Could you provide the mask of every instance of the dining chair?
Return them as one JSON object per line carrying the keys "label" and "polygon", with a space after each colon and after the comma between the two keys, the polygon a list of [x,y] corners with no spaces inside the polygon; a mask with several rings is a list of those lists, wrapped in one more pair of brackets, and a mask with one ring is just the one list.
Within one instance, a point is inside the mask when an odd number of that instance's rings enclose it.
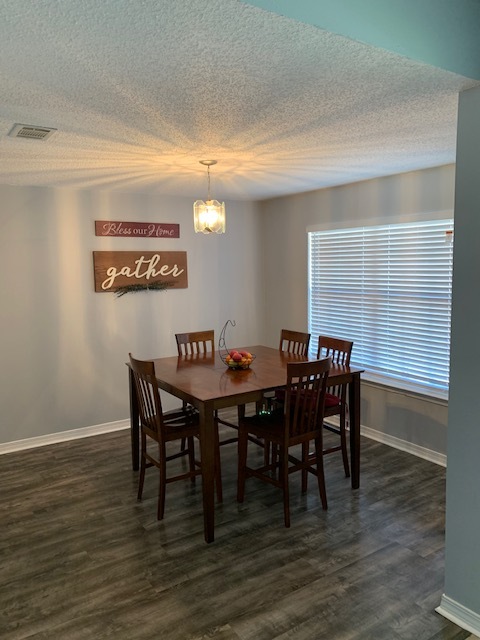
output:
{"label": "dining chair", "polygon": [[[194,437],[199,435],[199,419],[198,412],[187,410],[178,410],[163,412],[160,394],[156,380],[154,363],[150,361],[143,361],[135,359],[130,352],[130,366],[133,374],[138,401],[140,421],[141,439],[141,455],[138,491],[138,501],[142,498],[146,469],[155,466],[159,471],[159,488],[157,512],[157,519],[162,520],[164,516],[166,487],[168,483],[190,478],[192,483],[195,483],[196,476],[201,474],[201,468],[195,463],[194,442]],[[167,463],[173,460],[188,455],[188,471],[167,477]],[[185,438],[187,445],[185,449],[174,454],[167,455],[167,443],[177,440]],[[148,446],[151,441],[155,442],[158,448],[155,456],[152,450],[153,445]]]}
{"label": "dining chair", "polygon": [[[185,333],[179,333],[175,334],[178,355],[182,356],[198,354],[204,354],[213,353],[214,349],[214,330],[204,330],[206,331],[201,331]],[[189,406],[187,402],[183,400],[183,407],[184,409]],[[182,440],[181,447],[182,451],[185,447],[185,441]]]}
{"label": "dining chair", "polygon": [[204,330],[206,331],[201,331],[185,333],[179,333],[175,334],[178,356],[185,355],[214,352],[214,330]]}
{"label": "dining chair", "polygon": [[[182,356],[198,354],[204,354],[213,353],[214,349],[214,330],[207,330],[203,331],[186,333],[179,333],[175,334],[178,355]],[[184,400],[183,407],[186,408],[188,403]],[[182,450],[184,447],[184,442],[182,442]]]}
{"label": "dining chair", "polygon": [[[195,332],[175,334],[177,345],[178,355],[199,354],[206,354],[215,352],[215,345],[214,330],[208,330]],[[215,419],[218,424],[222,424],[237,430],[237,425],[222,419],[218,415],[218,411],[215,411]],[[220,446],[237,442],[237,436],[218,441]]]}
{"label": "dining chair", "polygon": [[307,333],[285,329],[282,328],[280,338],[279,350],[282,351],[308,356],[308,352],[311,334]]}
{"label": "dining chair", "polygon": [[[327,500],[323,464],[322,424],[327,380],[332,358],[313,361],[287,363],[286,390],[284,406],[268,414],[263,413],[245,417],[244,410],[239,412],[238,471],[237,501],[244,502],[246,478],[254,477],[282,489],[284,506],[284,522],[286,527],[290,527],[289,486],[289,475],[296,471],[309,472],[317,476],[318,488],[323,509],[327,510]],[[278,455],[270,462],[257,469],[247,466],[249,435],[273,443],[278,450]],[[306,456],[300,460],[289,454],[290,447],[307,443],[315,440],[315,457]]]}
{"label": "dining chair", "polygon": [[[342,452],[343,465],[346,477],[350,477],[346,431],[348,415],[348,406],[347,399],[348,385],[344,384],[329,388],[326,394],[324,416],[326,418],[335,416],[339,416],[339,427],[324,422],[323,428],[341,437],[339,445],[329,446],[323,450],[324,455],[340,451]],[[349,366],[353,346],[353,342],[339,338],[328,336],[319,336],[318,341],[317,358],[330,357],[333,363],[341,365]],[[313,453],[308,454],[308,442],[304,446],[304,455],[314,455]],[[307,477],[304,473],[302,481],[307,482]]]}
{"label": "dining chair", "polygon": [[[308,351],[310,342],[311,334],[309,333],[286,329],[282,329],[280,335],[279,350],[282,351],[308,357]],[[283,388],[267,392],[263,396],[263,403],[266,407],[267,411],[279,405],[283,404],[285,396],[285,391]],[[270,456],[270,443],[266,440],[263,444],[264,448],[264,452],[265,464],[267,464]],[[260,404],[257,404],[257,412],[260,408]]]}
{"label": "dining chair", "polygon": [[[302,356],[308,357],[308,351],[310,342],[311,334],[292,330],[282,329],[280,336],[279,350],[285,352],[291,353]],[[285,390],[283,389],[277,389],[269,394],[265,394],[266,399],[275,404],[283,404],[285,396]]]}
{"label": "dining chair", "polygon": [[[214,330],[207,330],[192,332],[175,334],[178,356],[197,355],[204,355],[213,354],[215,350],[215,341]],[[237,425],[220,418],[216,409],[214,416],[216,439],[215,463],[218,470],[217,498],[221,503],[222,499],[221,470],[221,461],[219,447],[228,444],[237,442],[238,436],[231,437],[220,440],[218,425],[222,424],[231,428],[237,431]],[[185,450],[186,442],[183,438],[180,446],[181,450]],[[184,408],[189,405],[183,403]]]}
{"label": "dining chair", "polygon": [[[280,351],[292,353],[308,357],[308,352],[311,335],[308,333],[285,329],[282,329],[280,335],[279,349]],[[264,405],[265,403],[268,409],[274,404],[278,394],[279,401],[282,403],[285,395],[283,389],[282,389],[264,393]]]}

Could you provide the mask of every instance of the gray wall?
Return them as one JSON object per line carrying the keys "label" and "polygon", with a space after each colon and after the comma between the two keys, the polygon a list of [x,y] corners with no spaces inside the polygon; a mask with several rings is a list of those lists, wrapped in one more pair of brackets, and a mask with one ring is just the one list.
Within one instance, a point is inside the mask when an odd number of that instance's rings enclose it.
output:
{"label": "gray wall", "polygon": [[[236,343],[261,342],[277,347],[281,327],[307,329],[307,226],[324,223],[353,224],[370,219],[374,221],[404,219],[416,213],[453,209],[454,166],[447,166],[257,203],[227,202],[227,235],[208,237],[193,232],[191,199],[104,193],[78,190],[0,186],[1,209],[0,266],[2,270],[0,328],[3,338],[0,443],[127,419],[128,415],[125,360],[129,351],[141,357],[175,354],[174,332],[213,327],[218,333],[228,317],[237,320],[237,329],[229,329],[229,340]],[[362,423],[373,437],[426,450],[444,454],[446,449],[447,406],[366,384],[362,388]],[[113,295],[93,292],[92,250],[187,250],[189,271],[189,289],[130,294],[118,299]],[[181,238],[173,240],[102,238],[94,236],[95,219],[180,222]],[[167,409],[176,402],[166,396]]]}
{"label": "gray wall", "polygon": [[[308,302],[307,279],[308,270],[307,241],[307,228],[316,225],[353,226],[369,222],[373,224],[406,221],[419,214],[450,212],[453,216],[455,168],[453,164],[429,170],[418,171],[262,202],[262,247],[266,282],[264,343],[274,345],[282,327],[307,330],[307,306]],[[365,384],[362,387],[362,424],[372,436],[387,442],[397,439],[408,442],[416,452],[436,460],[435,454],[446,454],[447,402],[435,401]]]}
{"label": "gray wall", "polygon": [[[227,205],[227,232],[225,236],[207,236],[193,232],[192,198],[145,197],[145,196],[43,188],[0,186],[0,253],[1,289],[0,332],[2,342],[0,443],[117,421],[128,418],[127,370],[125,365],[129,351],[141,358],[176,354],[174,332],[214,328],[217,335],[227,318],[235,319],[238,326],[227,333],[232,346],[259,341],[263,303],[259,215],[255,204],[229,201]],[[130,294],[117,299],[114,293],[94,293],[92,250],[137,250],[187,250],[189,289]],[[180,222],[180,239],[96,238],[93,225],[96,220]],[[179,403],[166,397],[166,409]]]}
{"label": "gray wall", "polygon": [[459,122],[457,142],[457,171],[455,205],[456,228],[455,232],[452,325],[451,375],[450,388],[450,413],[448,427],[447,512],[446,541],[446,570],[445,593],[450,602],[443,602],[445,606],[457,603],[476,613],[477,635],[480,631],[480,563],[479,542],[480,520],[480,467],[479,463],[480,441],[480,395],[478,391],[480,352],[480,343],[478,339],[480,310],[480,288],[478,284],[480,271],[479,239],[480,235],[480,88],[461,93],[459,107]]}
{"label": "gray wall", "polygon": [[[76,190],[0,186],[1,209],[0,266],[2,270],[0,328],[3,338],[0,443],[127,419],[128,415],[125,360],[129,351],[141,357],[175,354],[174,332],[213,327],[218,333],[226,319],[235,318],[238,327],[229,330],[229,340],[236,343],[259,342],[276,346],[281,327],[307,329],[307,226],[325,223],[348,225],[361,221],[399,220],[421,212],[452,210],[453,206],[454,166],[443,167],[343,186],[255,204],[227,202],[227,235],[211,237],[193,233],[191,199],[118,194]],[[446,453],[447,406],[365,383],[362,390],[362,423],[371,436],[399,445],[404,441],[417,453]],[[132,294],[117,299],[113,294],[93,292],[92,251],[105,249],[187,250],[189,271],[189,289]],[[94,219],[180,222],[181,238],[172,240],[104,238],[94,236]],[[166,396],[167,409],[176,403]]]}

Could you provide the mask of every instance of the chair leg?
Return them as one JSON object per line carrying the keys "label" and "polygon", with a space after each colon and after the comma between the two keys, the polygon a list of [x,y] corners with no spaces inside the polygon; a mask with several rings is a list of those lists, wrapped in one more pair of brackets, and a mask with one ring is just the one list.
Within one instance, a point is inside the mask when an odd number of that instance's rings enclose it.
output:
{"label": "chair leg", "polygon": [[[188,449],[189,467],[190,473],[194,473],[196,469],[195,464],[194,438],[189,436],[188,441]],[[195,484],[196,480],[196,476],[192,474],[191,480],[191,484]],[[183,437],[182,441],[185,439]]]}
{"label": "chair leg", "polygon": [[269,440],[264,440],[264,466],[268,466],[270,463],[270,456],[271,444]]}
{"label": "chair leg", "polygon": [[[268,466],[270,462],[270,442],[264,439],[264,466]],[[261,413],[265,407],[265,397],[264,399],[256,402],[255,405],[255,410],[257,414]]]}
{"label": "chair leg", "polygon": [[[309,442],[302,442],[302,463],[307,466],[309,459]],[[305,466],[302,470],[302,482],[301,489],[302,493],[306,493],[308,484],[308,472]]]}
{"label": "chair leg", "polygon": [[244,500],[245,491],[246,473],[247,454],[248,442],[248,435],[246,431],[239,429],[238,444],[238,459],[237,494],[237,502],[242,503]]}
{"label": "chair leg", "polygon": [[[186,449],[186,439],[184,436],[181,440],[181,443],[180,450],[183,451]],[[186,411],[188,406],[188,403],[184,401],[183,400],[182,407],[184,411]]]}
{"label": "chair leg", "polygon": [[214,459],[215,467],[215,478],[217,497],[217,501],[222,504],[223,501],[222,477],[221,470],[221,466],[220,447],[219,442],[218,421],[215,425],[215,461]]}
{"label": "chair leg", "polygon": [[269,442],[269,448],[271,445],[271,455],[272,473],[272,477],[275,478],[278,464],[278,445],[276,444],[270,444]]}
{"label": "chair leg", "polygon": [[165,444],[161,445],[159,442],[159,493],[158,500],[157,519],[162,520],[164,516],[165,504],[166,480],[166,455]]}
{"label": "chair leg", "polygon": [[346,429],[346,418],[345,414],[340,416],[340,434],[342,455],[344,468],[346,478],[350,477],[350,472],[349,465],[347,448]]}
{"label": "chair leg", "polygon": [[284,517],[285,527],[289,528],[290,526],[289,492],[289,485],[288,462],[288,451],[284,447],[280,447],[280,467],[279,471],[280,479],[282,484],[284,507]]}
{"label": "chair leg", "polygon": [[141,438],[141,456],[140,469],[138,490],[137,497],[138,501],[142,499],[145,476],[146,461],[145,457],[146,443],[146,436],[142,431]]}
{"label": "chair leg", "polygon": [[323,444],[321,438],[316,438],[315,441],[316,466],[317,470],[317,477],[319,492],[322,504],[323,509],[327,510],[328,506],[327,501],[325,479],[324,473],[323,454]]}

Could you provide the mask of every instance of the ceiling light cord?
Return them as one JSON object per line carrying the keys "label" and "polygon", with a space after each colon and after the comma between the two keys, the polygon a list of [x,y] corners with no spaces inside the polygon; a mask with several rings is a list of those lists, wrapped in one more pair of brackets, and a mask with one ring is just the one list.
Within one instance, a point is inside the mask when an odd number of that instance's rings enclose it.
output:
{"label": "ceiling light cord", "polygon": [[210,165],[207,165],[207,200],[210,201]]}

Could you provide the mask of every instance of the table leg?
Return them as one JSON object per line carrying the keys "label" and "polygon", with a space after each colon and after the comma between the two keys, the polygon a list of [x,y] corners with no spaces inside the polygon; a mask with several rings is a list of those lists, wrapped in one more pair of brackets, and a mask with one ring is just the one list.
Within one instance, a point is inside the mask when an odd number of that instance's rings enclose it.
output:
{"label": "table leg", "polygon": [[350,443],[351,465],[351,485],[353,490],[359,488],[360,482],[360,375],[353,375],[352,380],[349,385],[349,401],[350,423]]}
{"label": "table leg", "polygon": [[204,531],[205,541],[209,543],[214,541],[214,495],[215,473],[215,444],[216,442],[214,429],[216,428],[214,420],[214,409],[212,403],[206,402],[199,407],[200,421],[200,440],[202,475],[203,502],[204,516]]}
{"label": "table leg", "polygon": [[139,469],[139,414],[138,401],[132,368],[128,367],[129,375],[129,388],[130,410],[131,432],[131,443],[132,463],[132,467],[135,472]]}

